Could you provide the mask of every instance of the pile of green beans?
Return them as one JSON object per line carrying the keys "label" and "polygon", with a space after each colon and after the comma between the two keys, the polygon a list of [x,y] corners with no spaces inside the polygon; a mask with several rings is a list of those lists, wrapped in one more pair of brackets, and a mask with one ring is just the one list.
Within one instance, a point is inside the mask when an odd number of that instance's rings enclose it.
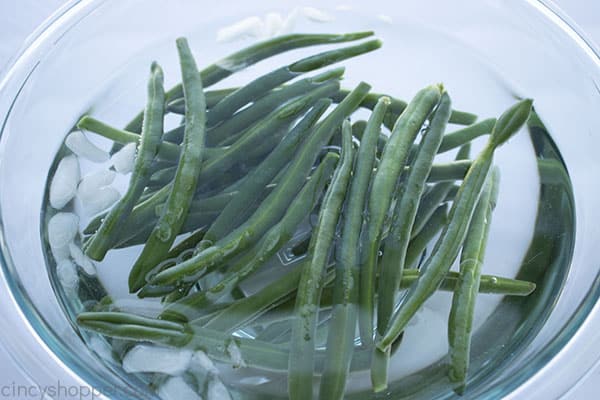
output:
{"label": "pile of green beans", "polygon": [[[304,74],[379,49],[381,42],[375,39],[309,56],[263,75],[239,87],[214,90],[205,89],[239,70],[285,51],[304,47],[369,39],[372,31],[338,35],[286,35],[242,50],[200,71],[185,38],[176,40],[183,83],[166,92],[163,87],[163,73],[158,64],[152,63],[146,109],[121,130],[86,114],[77,126],[113,142],[113,152],[125,143],[138,143],[137,153],[126,193],[109,211],[94,217],[83,231],[85,254],[100,262],[110,250],[141,245],[129,275],[129,290],[141,298],[161,297],[163,309],[156,319],[124,312],[106,301],[81,312],[76,320],[81,328],[125,341],[201,349],[217,362],[234,363],[226,349],[235,342],[247,367],[287,373],[289,399],[343,399],[350,372],[370,370],[373,392],[388,388],[388,364],[410,319],[437,290],[454,292],[447,333],[450,346],[448,376],[456,393],[462,393],[467,382],[473,312],[478,293],[526,297],[535,290],[535,283],[482,274],[487,237],[499,189],[499,169],[493,165],[494,152],[528,121],[533,101],[521,100],[498,117],[477,121],[477,115],[453,109],[450,95],[440,83],[420,90],[410,102],[371,91],[371,86],[363,82],[348,91],[339,86],[346,69],[339,67],[310,76]],[[165,130],[164,118],[169,113],[185,115],[182,124]],[[488,134],[487,143],[474,159],[470,159],[471,143]],[[439,162],[438,154],[456,151],[454,162]],[[368,120],[352,120],[360,107],[369,113]],[[452,264],[460,257],[460,271],[450,271]],[[314,377],[320,377],[320,388],[314,391]]]}

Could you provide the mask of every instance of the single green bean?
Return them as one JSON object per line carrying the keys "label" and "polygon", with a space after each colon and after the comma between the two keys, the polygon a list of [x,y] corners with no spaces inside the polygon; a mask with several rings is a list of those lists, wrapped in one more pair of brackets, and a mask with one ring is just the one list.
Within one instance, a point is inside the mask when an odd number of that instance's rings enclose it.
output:
{"label": "single green bean", "polygon": [[210,120],[209,127],[215,126],[219,121],[223,121],[229,118],[235,111],[240,109],[247,104],[259,98],[270,90],[304,73],[314,70],[360,55],[373,51],[381,47],[381,42],[378,40],[372,40],[357,45],[328,51],[307,57],[268,73],[258,78],[235,91],[214,106],[210,114]]}
{"label": "single green bean", "polygon": [[492,164],[495,149],[505,142],[525,124],[530,114],[532,106],[532,101],[528,99],[519,102],[503,113],[496,123],[486,146],[474,162],[468,173],[463,181],[451,208],[448,225],[443,230],[432,253],[425,262],[422,268],[422,274],[415,284],[410,288],[401,306],[395,313],[385,334],[376,344],[379,351],[384,352],[402,332],[408,322],[424,302],[438,287],[454,261],[465,238],[475,207]]}
{"label": "single green bean", "polygon": [[[463,179],[472,165],[472,160],[460,160],[446,163],[437,163],[432,166],[431,171],[427,179],[428,182],[441,182],[448,181],[452,182]],[[410,168],[406,166],[405,170],[409,170]]]}
{"label": "single green bean", "polygon": [[266,232],[264,236],[249,254],[249,260],[244,257],[233,265],[219,282],[206,290],[196,292],[170,305],[159,316],[164,319],[175,320],[189,320],[198,316],[206,306],[211,304],[230,292],[238,283],[249,276],[280,250],[293,236],[298,226],[312,210],[326,185],[337,162],[339,156],[330,152],[290,205],[288,210],[279,222]]}
{"label": "single green bean", "polygon": [[151,283],[156,285],[180,282],[194,282],[221,262],[225,261],[248,248],[257,238],[262,236],[284,214],[287,207],[299,190],[318,155],[320,150],[330,139],[335,127],[355,110],[371,87],[365,83],[362,83],[320,123],[287,169],[286,179],[278,184],[271,194],[263,201],[261,205],[245,223],[219,241],[213,246],[199,253],[190,259],[176,266],[161,272],[153,277]]}
{"label": "single green bean", "polygon": [[424,122],[437,104],[441,96],[441,86],[434,85],[420,91],[406,108],[395,124],[391,135],[385,147],[375,175],[374,175],[367,206],[368,214],[367,229],[364,236],[363,249],[360,262],[361,266],[359,281],[359,324],[361,340],[364,345],[369,346],[373,343],[374,297],[377,256],[385,218],[389,210],[396,184],[404,168],[411,147]]}
{"label": "single green bean", "polygon": [[[434,158],[437,153],[449,119],[451,110],[451,100],[448,94],[444,92],[434,113],[427,131],[422,140],[405,182],[403,183],[399,200],[396,204],[390,235],[385,240],[384,251],[381,262],[377,304],[377,336],[383,336],[395,307],[397,290],[401,280],[402,273],[405,268],[406,255],[418,207],[426,184],[426,180],[431,170]],[[385,353],[377,352],[374,357],[371,372],[371,378],[374,391],[381,392],[387,388],[389,359],[390,355],[389,351]]]}
{"label": "single green bean", "polygon": [[[253,65],[260,61],[287,51],[311,46],[331,44],[347,42],[359,40],[373,35],[373,32],[357,32],[345,34],[296,34],[284,35],[255,44],[230,55],[203,69],[200,73],[201,79],[205,87],[209,87],[235,73]],[[139,113],[125,128],[127,131],[138,132],[141,130],[143,114]],[[183,97],[183,88],[180,83],[166,93],[167,100]]]}
{"label": "single green bean", "polygon": [[[88,115],[84,115],[77,124],[77,128],[94,133],[120,144],[136,143],[140,143],[140,135],[138,134],[115,128]],[[180,151],[179,143],[172,143],[178,139],[179,133],[184,124],[172,130],[164,133],[163,140],[158,146],[158,151],[156,155],[157,160],[168,162],[170,166],[179,161]],[[218,148],[206,148],[206,157],[210,158],[221,153],[225,148]],[[157,169],[155,160],[155,164],[152,169]]]}
{"label": "single green bean", "polygon": [[334,400],[343,398],[353,352],[357,317],[360,235],[369,185],[375,162],[378,141],[382,122],[390,102],[389,98],[383,96],[378,102],[364,129],[355,165],[344,217],[342,239],[339,250],[336,254],[337,261],[333,295],[334,303],[327,343],[324,369],[320,389],[320,398]]}
{"label": "single green bean", "polygon": [[323,275],[329,260],[330,252],[336,233],[336,229],[350,179],[354,160],[354,151],[352,143],[352,131],[350,121],[344,120],[342,130],[342,147],[341,158],[331,183],[326,193],[319,215],[319,219],[309,247],[308,257],[312,260],[301,276],[297,294],[295,316],[292,320],[292,331],[288,380],[288,392],[291,399],[312,399],[312,382],[314,363],[315,344],[314,340],[321,292],[323,287]]}
{"label": "single green bean", "polygon": [[496,122],[496,118],[490,118],[445,135],[438,151],[438,153],[443,153],[464,145],[481,136],[491,133],[492,130]]}
{"label": "single green bean", "polygon": [[493,212],[497,199],[499,180],[499,174],[497,169],[493,169],[479,200],[466,236],[460,259],[460,273],[457,286],[454,292],[448,324],[448,334],[450,366],[448,374],[450,381],[453,385],[456,392],[461,395],[464,391],[469,363],[472,324],[476,300],[479,289],[481,277],[481,272]]}
{"label": "single green bean", "polygon": [[146,274],[167,254],[174,240],[181,230],[193,198],[201,169],[205,144],[206,107],[202,83],[196,64],[186,39],[180,37],[176,42],[180,60],[184,95],[186,102],[186,124],[183,144],[176,175],[163,212],[129,275],[129,288],[132,293],[138,291],[145,283]]}
{"label": "single green bean", "polygon": [[142,131],[139,151],[126,193],[111,210],[103,221],[98,230],[87,244],[85,251],[88,256],[95,260],[102,260],[115,241],[116,234],[131,212],[136,202],[140,197],[149,178],[151,166],[160,143],[163,130],[164,108],[164,101],[165,97],[163,85],[163,73],[158,64],[153,63],[151,69],[151,76],[148,86],[148,98],[146,110],[144,116],[144,124]]}

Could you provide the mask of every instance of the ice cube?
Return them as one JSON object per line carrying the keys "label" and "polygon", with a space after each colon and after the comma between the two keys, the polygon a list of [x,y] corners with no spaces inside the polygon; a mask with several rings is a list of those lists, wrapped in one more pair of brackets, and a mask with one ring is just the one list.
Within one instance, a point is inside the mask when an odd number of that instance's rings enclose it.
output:
{"label": "ice cube", "polygon": [[333,16],[322,10],[312,7],[302,7],[302,14],[311,21],[323,23],[330,22],[334,20]]}
{"label": "ice cube", "polygon": [[56,269],[56,273],[59,280],[61,284],[65,290],[77,290],[79,280],[77,272],[76,267],[70,260],[63,260],[57,265]]}
{"label": "ice cube", "polygon": [[231,397],[226,387],[218,377],[214,376],[209,382],[208,385],[207,396],[207,400],[231,400]]}
{"label": "ice cube", "polygon": [[126,174],[132,171],[134,167],[135,162],[137,145],[134,143],[130,143],[126,145],[112,156],[111,161],[116,171],[122,174]]}
{"label": "ice cube", "polygon": [[280,29],[279,34],[287,34],[292,33],[294,29],[300,12],[298,8],[296,7],[289,13],[283,22],[283,23]]}
{"label": "ice cube", "polygon": [[284,20],[281,14],[273,12],[271,12],[266,15],[264,24],[265,34],[266,37],[272,37],[280,34],[284,24]]}
{"label": "ice cube", "polygon": [[192,351],[187,349],[182,349],[170,348],[144,344],[138,345],[129,350],[123,359],[123,367],[126,372],[134,373],[141,372],[150,372],[163,373],[168,375],[177,376],[183,373],[188,367],[190,363],[192,355]]}
{"label": "ice cube", "polygon": [[78,231],[79,218],[75,213],[60,212],[56,214],[49,220],[47,229],[48,231],[48,240],[51,247],[59,249],[64,247],[68,247],[68,245],[75,237]]}
{"label": "ice cube", "polygon": [[96,146],[87,139],[83,132],[79,131],[74,131],[69,134],[65,140],[65,145],[77,155],[93,162],[99,163],[107,161],[109,158],[109,154]]}
{"label": "ice cube", "polygon": [[250,36],[251,37],[260,37],[264,31],[264,22],[258,16],[253,16],[244,19],[238,22],[220,29],[217,33],[217,42],[229,42]]}
{"label": "ice cube", "polygon": [[121,196],[118,190],[112,187],[109,186],[98,189],[93,195],[85,196],[80,196],[81,203],[87,215],[94,215],[100,212],[105,210],[115,204],[119,200]]}
{"label": "ice cube", "polygon": [[56,209],[61,209],[75,196],[80,177],[79,164],[76,156],[71,155],[66,157],[65,157],[60,161],[52,180],[50,187],[49,199],[52,207]]}
{"label": "ice cube", "polygon": [[94,264],[84,253],[79,246],[72,242],[68,244],[69,250],[71,258],[72,258],[76,265],[80,266],[84,270],[86,274],[93,276],[96,274],[96,268]]}
{"label": "ice cube", "polygon": [[202,397],[196,393],[196,391],[185,382],[183,378],[179,377],[171,377],[164,383],[160,386],[157,392],[160,398],[164,400],[202,400]]}
{"label": "ice cube", "polygon": [[198,350],[193,355],[191,361],[190,367],[199,369],[209,374],[217,375],[219,372],[212,360],[207,356],[205,352]]}
{"label": "ice cube", "polygon": [[246,365],[244,360],[243,360],[241,352],[237,344],[233,339],[228,345],[227,347],[227,351],[231,359],[234,368],[238,368],[247,366]]}
{"label": "ice cube", "polygon": [[111,348],[105,340],[95,336],[90,339],[89,343],[89,347],[101,358],[108,361],[114,361],[113,356]]}

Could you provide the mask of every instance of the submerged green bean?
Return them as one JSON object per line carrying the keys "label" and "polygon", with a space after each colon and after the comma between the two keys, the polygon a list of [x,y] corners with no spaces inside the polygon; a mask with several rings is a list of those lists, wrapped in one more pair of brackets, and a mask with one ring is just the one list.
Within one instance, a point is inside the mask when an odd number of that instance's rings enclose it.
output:
{"label": "submerged green bean", "polygon": [[298,192],[300,187],[317,157],[321,148],[329,141],[335,127],[356,109],[370,89],[369,85],[362,83],[320,123],[287,170],[286,177],[263,202],[257,210],[248,221],[219,241],[213,246],[197,254],[189,260],[159,273],[152,278],[151,283],[155,285],[168,284],[179,282],[195,282],[203,275],[220,263],[243,251],[277,221],[284,213],[292,199]]}
{"label": "submerged green bean", "polygon": [[[434,158],[437,153],[450,116],[451,108],[451,101],[448,93],[444,92],[434,113],[427,131],[422,140],[405,182],[403,182],[398,201],[394,212],[391,232],[385,241],[384,252],[381,261],[380,276],[378,288],[377,311],[377,335],[382,336],[384,334],[396,304],[397,289],[401,280],[403,270],[405,267],[406,255],[417,210],[428,176],[431,170]],[[379,392],[387,389],[387,370],[389,362],[390,352],[378,353],[374,356],[371,377],[374,391]]]}
{"label": "submerged green bean", "polygon": [[206,120],[206,107],[202,83],[196,64],[186,39],[180,38],[176,40],[180,61],[184,94],[186,101],[186,123],[181,155],[175,177],[163,211],[140,255],[136,261],[129,275],[129,288],[132,293],[138,291],[145,283],[146,275],[167,253],[183,225],[193,198],[201,169],[205,144]]}
{"label": "submerged green bean", "polygon": [[359,325],[362,344],[369,346],[373,341],[374,297],[377,256],[383,228],[384,220],[388,212],[396,185],[405,165],[411,147],[424,122],[439,101],[442,89],[438,86],[430,86],[418,92],[397,121],[385,148],[372,183],[367,207],[368,211],[368,221],[363,244],[363,250],[361,256],[361,269],[359,281]]}
{"label": "submerged green bean", "polygon": [[364,210],[367,198],[368,189],[375,161],[379,136],[382,122],[391,100],[383,96],[378,102],[364,129],[354,169],[344,216],[341,244],[336,255],[337,259],[333,298],[334,302],[329,333],[327,343],[324,369],[320,389],[320,398],[334,400],[343,398],[353,352],[357,317],[360,234],[363,223]]}
{"label": "submerged green bean", "polygon": [[479,200],[466,236],[460,260],[460,272],[457,286],[454,292],[448,324],[448,336],[450,365],[448,375],[455,391],[459,394],[463,394],[469,363],[470,353],[471,331],[476,299],[480,287],[481,273],[493,210],[497,201],[499,178],[499,171],[495,168],[489,177],[484,190]]}
{"label": "submerged green bean", "polygon": [[524,125],[530,115],[532,104],[532,100],[523,100],[508,109],[498,120],[489,139],[488,143],[474,162],[463,182],[453,203],[448,222],[436,244],[434,249],[422,268],[423,273],[414,285],[410,288],[404,301],[393,317],[385,334],[376,344],[379,351],[385,352],[404,329],[406,325],[422,304],[436,289],[454,261],[463,242],[474,211],[475,206],[480,196],[486,178],[491,167],[495,149],[504,143]]}
{"label": "submerged green bean", "polygon": [[349,121],[344,120],[342,130],[342,147],[341,158],[331,183],[325,195],[319,214],[318,222],[309,247],[308,256],[311,260],[303,272],[299,283],[295,309],[295,315],[292,321],[292,334],[290,348],[290,357],[288,379],[288,391],[290,399],[312,399],[312,382],[314,363],[316,324],[321,293],[323,286],[323,277],[326,267],[329,262],[330,250],[334,241],[336,229],[350,179],[354,157],[351,125]]}
{"label": "submerged green bean", "polygon": [[103,220],[98,230],[86,245],[85,252],[91,258],[98,261],[102,260],[115,241],[117,232],[129,216],[135,204],[142,194],[150,175],[151,166],[160,143],[163,130],[164,108],[165,95],[163,85],[163,73],[158,64],[153,63],[151,70],[151,76],[148,86],[148,97],[140,143],[139,152],[135,161],[134,169],[130,179],[129,186],[125,194],[111,210]]}

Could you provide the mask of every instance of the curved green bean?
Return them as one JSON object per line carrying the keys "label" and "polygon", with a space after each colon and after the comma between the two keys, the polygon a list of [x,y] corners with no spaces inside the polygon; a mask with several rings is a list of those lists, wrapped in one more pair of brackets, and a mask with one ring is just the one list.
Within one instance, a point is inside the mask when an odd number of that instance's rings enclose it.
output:
{"label": "curved green bean", "polygon": [[341,158],[331,183],[325,195],[319,214],[319,218],[309,246],[308,256],[311,260],[302,273],[297,292],[295,316],[292,320],[292,335],[290,347],[290,357],[288,379],[288,391],[290,399],[312,399],[312,379],[313,375],[315,346],[314,341],[320,298],[323,285],[323,277],[326,267],[329,262],[330,252],[336,233],[336,229],[350,179],[354,160],[354,151],[352,143],[352,131],[350,121],[344,120],[342,130],[342,147]]}
{"label": "curved green bean", "polygon": [[98,261],[103,259],[108,251],[114,243],[116,234],[131,212],[135,204],[142,194],[150,175],[151,166],[160,143],[163,130],[164,108],[165,95],[163,85],[163,73],[158,64],[153,63],[151,69],[151,76],[148,86],[148,98],[140,142],[139,153],[136,158],[134,168],[128,188],[125,194],[109,212],[97,231],[86,245],[85,253],[91,258]]}
{"label": "curved green bean", "polygon": [[324,369],[320,387],[319,398],[335,400],[343,397],[353,352],[357,316],[360,236],[368,190],[375,162],[378,141],[382,122],[390,102],[389,98],[382,97],[374,108],[373,112],[364,128],[364,134],[360,136],[361,143],[359,147],[346,207],[340,247],[336,255],[337,259],[333,298],[334,302],[329,333],[327,343]]}
{"label": "curved green bean", "polygon": [[197,254],[189,260],[159,273],[152,278],[151,283],[155,285],[194,282],[218,264],[238,254],[247,248],[284,214],[287,207],[300,188],[318,155],[320,150],[330,139],[335,127],[356,109],[371,87],[365,83],[362,83],[320,123],[287,169],[286,177],[262,203],[260,207],[253,214],[248,221],[219,241],[213,246]]}
{"label": "curved green bean", "polygon": [[180,37],[176,42],[180,60],[183,86],[186,102],[186,124],[183,144],[176,175],[162,214],[131,271],[129,277],[129,288],[132,293],[138,291],[145,283],[146,274],[164,258],[182,227],[192,201],[201,169],[205,144],[206,107],[202,84],[196,64],[186,39]]}
{"label": "curved green bean", "polygon": [[378,350],[384,352],[402,332],[409,321],[421,305],[436,290],[454,261],[465,238],[475,207],[492,164],[495,149],[505,142],[525,124],[530,114],[532,106],[532,101],[528,99],[519,102],[503,113],[496,123],[486,146],[474,162],[462,183],[451,208],[448,225],[443,230],[432,253],[425,262],[422,268],[422,275],[409,290],[401,306],[395,313],[385,334],[376,344]]}
{"label": "curved green bean", "polygon": [[479,289],[483,262],[492,215],[497,199],[499,180],[499,174],[497,169],[493,169],[479,200],[466,236],[460,260],[460,273],[457,286],[454,292],[448,324],[449,355],[450,363],[448,374],[451,383],[458,394],[462,394],[465,386],[470,354],[471,331],[476,299]]}
{"label": "curved green bean", "polygon": [[377,256],[385,218],[388,212],[396,185],[405,165],[411,147],[423,124],[439,101],[441,94],[441,88],[437,85],[428,87],[418,92],[417,94],[398,119],[387,143],[373,179],[367,206],[368,212],[368,221],[360,260],[361,268],[359,283],[359,325],[362,344],[369,346],[373,341],[374,296]]}
{"label": "curved green bean", "polygon": [[475,123],[464,128],[447,134],[445,135],[438,151],[438,153],[443,153],[462,146],[481,136],[491,133],[492,130],[496,122],[496,118],[491,118]]}
{"label": "curved green bean", "polygon": [[252,81],[229,95],[213,107],[210,114],[210,122],[209,127],[216,125],[219,121],[223,121],[230,117],[237,110],[260,97],[266,92],[304,73],[314,70],[360,55],[373,51],[381,47],[381,42],[378,40],[372,40],[357,45],[344,48],[327,51],[319,54],[310,56],[270,72]]}
{"label": "curved green bean", "polygon": [[[448,93],[444,92],[434,113],[427,131],[422,140],[405,182],[403,183],[394,213],[391,232],[385,241],[383,255],[381,262],[377,304],[377,336],[383,336],[395,307],[397,290],[401,280],[402,273],[405,268],[406,255],[417,210],[429,174],[443,137],[451,113],[451,101]],[[381,392],[387,388],[387,371],[389,362],[390,352],[376,354],[373,360],[371,375],[374,392]]]}

